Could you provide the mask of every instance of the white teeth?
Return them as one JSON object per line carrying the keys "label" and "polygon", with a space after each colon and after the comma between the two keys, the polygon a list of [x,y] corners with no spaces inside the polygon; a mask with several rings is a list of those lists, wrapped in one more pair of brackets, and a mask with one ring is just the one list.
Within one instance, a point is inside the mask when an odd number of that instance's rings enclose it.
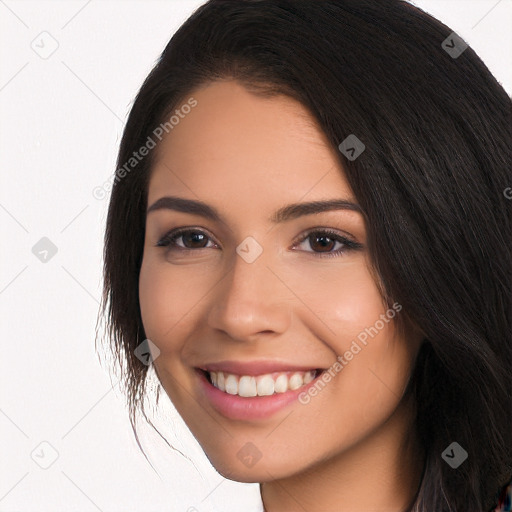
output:
{"label": "white teeth", "polygon": [[287,372],[268,374],[257,376],[239,376],[222,372],[208,372],[213,385],[222,391],[232,395],[238,395],[244,397],[267,396],[277,393],[283,393],[289,390],[295,390],[315,379],[316,373],[315,369],[304,372]]}
{"label": "white teeth", "polygon": [[256,381],[255,377],[251,376],[243,376],[239,379],[238,388],[238,395],[245,397],[252,397],[257,396],[257,392]]}
{"label": "white teeth", "polygon": [[275,385],[274,385],[276,394],[277,393],[283,393],[287,391],[288,389],[288,377],[285,375],[279,375],[275,381]]}
{"label": "white teeth", "polygon": [[288,385],[291,390],[293,390],[297,389],[303,385],[304,383],[303,378],[303,374],[301,373],[295,373],[290,377]]}
{"label": "white teeth", "polygon": [[310,372],[306,372],[304,376],[304,384],[307,384],[313,380],[314,380],[315,376],[315,372],[309,371]]}
{"label": "white teeth", "polygon": [[275,385],[271,375],[264,375],[256,378],[257,392],[257,396],[266,396],[274,394],[274,389]]}
{"label": "white teeth", "polygon": [[234,395],[238,394],[238,380],[236,376],[231,374],[228,374],[225,378],[225,391],[230,394]]}
{"label": "white teeth", "polygon": [[221,391],[225,391],[225,377],[223,372],[211,372],[213,373],[217,373],[217,382],[216,384],[214,383]]}

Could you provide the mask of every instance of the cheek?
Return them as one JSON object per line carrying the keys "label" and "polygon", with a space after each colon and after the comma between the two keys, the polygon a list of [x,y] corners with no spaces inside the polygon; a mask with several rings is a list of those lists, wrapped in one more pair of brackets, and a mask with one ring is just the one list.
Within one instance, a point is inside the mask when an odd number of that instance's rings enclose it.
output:
{"label": "cheek", "polygon": [[[340,267],[338,272],[326,274],[317,273],[314,280],[303,281],[304,288],[299,292],[308,298],[308,305],[315,314],[316,318],[310,317],[310,327],[332,350],[339,357],[343,357],[342,368],[333,369],[337,400],[344,404],[345,409],[343,416],[350,410],[349,418],[377,418],[396,406],[408,381],[413,359],[411,341],[398,336],[395,325],[401,309],[399,305],[388,308],[384,303],[374,279],[367,266],[359,260]],[[314,326],[318,317],[330,328],[326,336],[323,328],[321,337]]]}
{"label": "cheek", "polygon": [[[192,318],[194,314],[194,308],[205,294],[209,287],[208,282],[201,278],[199,269],[195,269],[194,275],[183,267],[175,266],[168,264],[159,264],[150,257],[144,257],[141,267],[139,281],[139,297],[141,314],[146,336],[159,346],[160,350],[165,351],[172,348],[172,340],[179,339],[179,331],[187,324],[183,320]],[[209,276],[204,276],[206,280]]]}
{"label": "cheek", "polygon": [[340,265],[334,271],[332,266],[312,272],[305,272],[302,274],[311,277],[294,281],[297,283],[302,282],[301,288],[297,294],[307,298],[307,304],[310,308],[329,328],[330,333],[329,338],[343,347],[347,340],[354,338],[366,328],[373,325],[387,309],[373,278],[363,258],[357,258]]}
{"label": "cheek", "polygon": [[162,319],[165,318],[165,309],[164,304],[166,304],[168,291],[163,286],[163,277],[156,267],[144,257],[140,270],[139,281],[139,300],[143,325],[147,337],[153,341],[160,339],[159,332],[161,328]]}

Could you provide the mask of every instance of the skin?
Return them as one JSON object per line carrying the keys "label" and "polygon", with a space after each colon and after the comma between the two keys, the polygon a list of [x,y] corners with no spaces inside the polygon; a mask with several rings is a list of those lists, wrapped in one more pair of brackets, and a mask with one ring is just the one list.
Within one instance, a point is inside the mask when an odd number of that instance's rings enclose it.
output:
{"label": "skin", "polygon": [[[141,312],[146,335],[161,351],[153,363],[164,389],[218,472],[234,481],[259,482],[266,512],[402,511],[417,492],[424,459],[413,427],[414,403],[403,397],[421,342],[419,334],[402,335],[392,320],[307,404],[294,403],[265,420],[233,421],[217,412],[202,393],[194,367],[226,359],[238,360],[273,359],[314,368],[329,368],[349,348],[360,332],[374,324],[387,309],[375,280],[366,246],[366,225],[362,213],[343,209],[316,213],[275,224],[268,220],[274,211],[290,203],[341,198],[357,203],[337,156],[305,107],[285,95],[264,98],[250,93],[235,80],[217,81],[190,93],[199,103],[165,137],[159,147],[148,188],[148,205],[167,195],[204,201],[218,210],[223,222],[215,222],[198,215],[162,209],[148,213],[139,287]],[[347,250],[336,257],[324,256],[344,246],[337,242],[324,249],[314,240],[293,242],[312,228],[327,228],[364,245],[360,250]],[[177,238],[182,250],[155,246],[171,229],[181,227],[200,229],[208,238],[185,251],[186,238]],[[256,239],[264,251],[254,262],[248,263],[236,253],[236,248],[248,235]],[[242,464],[236,453],[249,441],[261,452],[261,458],[252,468]]]}

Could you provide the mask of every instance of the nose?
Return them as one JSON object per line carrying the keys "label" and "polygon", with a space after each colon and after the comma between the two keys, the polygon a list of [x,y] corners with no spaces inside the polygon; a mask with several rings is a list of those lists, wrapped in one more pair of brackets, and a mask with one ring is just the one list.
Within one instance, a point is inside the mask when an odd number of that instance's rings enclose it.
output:
{"label": "nose", "polygon": [[211,302],[212,306],[209,312],[208,321],[210,328],[224,332],[230,338],[240,341],[251,341],[261,338],[262,334],[270,335],[282,334],[288,329],[291,317],[292,300],[293,296],[283,283],[269,267],[266,260],[264,251],[262,255],[250,264],[237,254],[234,255],[234,263],[226,276],[219,282],[211,296]]}

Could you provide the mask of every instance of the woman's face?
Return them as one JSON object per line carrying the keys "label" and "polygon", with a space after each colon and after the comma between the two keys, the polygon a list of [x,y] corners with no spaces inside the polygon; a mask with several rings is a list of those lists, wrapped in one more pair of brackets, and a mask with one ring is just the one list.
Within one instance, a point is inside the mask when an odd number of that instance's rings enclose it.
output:
{"label": "woman's face", "polygon": [[[419,340],[400,336],[394,322],[402,306],[385,307],[370,269],[365,223],[336,154],[303,105],[285,96],[256,97],[235,81],[215,82],[190,94],[198,102],[192,109],[183,109],[179,120],[161,142],[149,185],[147,215],[144,253],[140,276],[140,305],[146,337],[161,351],[153,362],[163,387],[218,472],[236,481],[259,482],[292,475],[322,461],[343,457],[382,432],[401,412],[401,400],[418,350]],[[208,216],[199,208],[178,208],[176,201],[158,201],[167,196],[207,204]],[[321,201],[339,201],[337,208],[323,210],[299,206]],[[212,376],[222,390],[211,385],[202,369],[217,370]],[[178,227],[193,231],[175,236],[174,243],[167,235]],[[326,369],[319,377],[307,370]]]}

